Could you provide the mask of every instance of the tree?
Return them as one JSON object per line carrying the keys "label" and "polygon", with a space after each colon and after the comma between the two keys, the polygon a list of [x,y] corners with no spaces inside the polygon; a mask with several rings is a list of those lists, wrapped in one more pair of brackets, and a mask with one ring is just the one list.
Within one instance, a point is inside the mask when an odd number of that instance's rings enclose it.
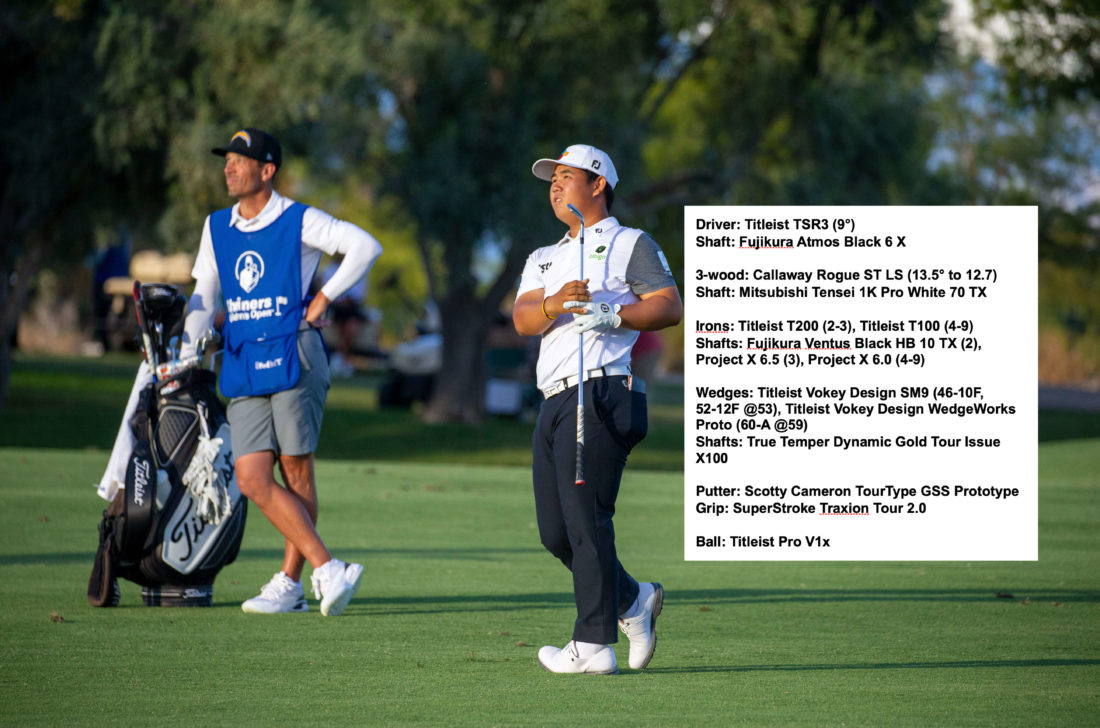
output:
{"label": "tree", "polygon": [[[376,82],[395,107],[384,134],[376,134],[372,161],[386,188],[402,200],[417,223],[417,239],[433,298],[438,302],[443,318],[444,370],[425,416],[430,420],[477,420],[482,414],[483,345],[490,323],[532,249],[556,240],[562,229],[549,213],[544,186],[528,173],[537,156],[554,155],[578,138],[616,149],[624,126],[628,126],[629,100],[637,94],[639,72],[652,64],[661,35],[656,3],[607,0],[545,4],[510,2],[460,5],[437,1],[388,4],[374,8]],[[490,253],[500,258],[490,276],[478,274]]]}
{"label": "tree", "polygon": [[[440,1],[397,4],[375,9],[377,84],[393,98],[394,110],[375,158],[382,180],[407,204],[418,225],[418,240],[431,288],[444,318],[444,374],[426,413],[429,420],[475,419],[481,414],[481,355],[487,326],[532,248],[554,241],[562,228],[549,214],[541,185],[527,173],[532,161],[582,139],[610,151],[626,184],[615,210],[633,224],[652,223],[671,242],[680,238],[679,205],[753,201],[775,203],[869,203],[896,200],[923,177],[923,156],[931,137],[919,113],[921,75],[932,63],[938,36],[935,23],[939,2],[751,2],[745,3],[588,0],[544,6],[515,2],[456,5]],[[479,257],[491,249],[501,258],[491,279],[478,279]]]}
{"label": "tree", "polygon": [[[765,203],[818,204],[914,202],[933,194],[923,165],[933,138],[921,82],[936,58],[942,3],[931,0],[728,2],[724,0],[567,0],[549,5],[506,0],[462,3],[428,0],[383,3],[188,1],[167,4],[57,3],[79,15],[52,42],[80,46],[83,76],[70,82],[90,174],[106,180],[96,214],[106,222],[139,218],[166,248],[193,248],[203,215],[225,202],[209,147],[230,130],[261,119],[283,139],[287,158],[302,157],[310,184],[357,176],[412,226],[431,294],[444,314],[444,375],[426,414],[429,420],[477,420],[482,411],[482,348],[487,330],[531,249],[555,241],[563,229],[550,213],[544,185],[528,173],[534,157],[555,155],[568,144],[586,140],[611,152],[623,179],[614,211],[624,220],[657,233],[677,269],[681,204]],[[43,125],[32,110],[26,124]],[[90,222],[90,210],[75,216]]]}
{"label": "tree", "polygon": [[1100,8],[1095,3],[1073,0],[1055,3],[1042,0],[980,0],[974,4],[979,31],[978,41],[965,48],[965,65],[956,75],[968,110],[966,122],[944,125],[956,131],[957,157],[964,161],[959,172],[979,202],[1039,205],[1039,251],[1041,352],[1039,379],[1052,382],[1075,382],[1100,376],[1100,208],[1100,64]]}
{"label": "tree", "polygon": [[[311,149],[322,161],[338,151],[347,153],[355,107],[364,101],[365,67],[353,7],[334,6],[339,18],[302,0],[266,3],[185,1],[170,3],[56,2],[18,4],[0,10],[0,42],[10,69],[2,80],[5,102],[0,113],[0,222],[6,238],[0,254],[0,273],[15,284],[0,286],[0,408],[7,390],[11,336],[36,268],[48,257],[52,265],[80,259],[91,246],[93,228],[123,223],[170,249],[195,249],[203,216],[225,202],[211,147],[234,130],[257,121],[279,130],[290,155]],[[342,133],[328,137],[333,126]]]}
{"label": "tree", "polygon": [[94,48],[93,19],[79,13],[69,13],[65,3],[14,3],[0,9],[0,49],[8,69],[0,79],[0,168],[0,377],[0,410],[6,401],[10,377],[11,354],[10,345],[32,281],[45,259],[63,259],[89,237],[87,221],[95,216],[108,176],[96,167],[90,120],[84,111],[99,79],[91,59]]}
{"label": "tree", "polygon": [[[227,202],[217,160],[209,151],[242,126],[263,126],[277,133],[284,148],[284,158],[300,156],[314,160],[320,169],[333,154],[362,155],[362,144],[349,132],[358,106],[363,104],[365,61],[353,11],[339,4],[320,6],[301,0],[259,3],[236,0],[214,3],[192,0],[188,2],[111,5],[99,25],[95,59],[102,72],[93,111],[96,148],[102,165],[138,182],[123,189],[151,190],[164,198],[154,209],[158,236],[167,247],[194,250],[204,216]],[[136,210],[128,206],[116,212],[129,218]]]}
{"label": "tree", "polygon": [[988,36],[990,49],[1016,101],[1031,105],[1049,106],[1060,100],[1100,99],[1100,7],[1092,0],[974,0],[975,18]]}

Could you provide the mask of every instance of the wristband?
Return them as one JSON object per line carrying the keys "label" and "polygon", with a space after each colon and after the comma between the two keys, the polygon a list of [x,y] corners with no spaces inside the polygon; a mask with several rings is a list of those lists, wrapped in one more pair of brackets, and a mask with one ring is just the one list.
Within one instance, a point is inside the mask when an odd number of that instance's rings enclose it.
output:
{"label": "wristband", "polygon": [[548,297],[544,297],[543,302],[542,300],[541,310],[545,318],[549,320],[553,320],[556,319],[556,316],[551,316],[547,313],[545,305]]}

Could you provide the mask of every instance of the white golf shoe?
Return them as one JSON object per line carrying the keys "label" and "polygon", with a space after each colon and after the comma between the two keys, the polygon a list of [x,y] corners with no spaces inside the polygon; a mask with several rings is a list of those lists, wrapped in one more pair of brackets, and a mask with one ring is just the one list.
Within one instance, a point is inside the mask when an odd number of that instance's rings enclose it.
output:
{"label": "white golf shoe", "polygon": [[349,564],[334,558],[313,571],[311,578],[315,597],[321,600],[320,609],[323,616],[337,616],[341,614],[359,587],[364,570],[361,565],[353,563]]}
{"label": "white golf shoe", "polygon": [[551,646],[543,646],[538,653],[538,659],[541,666],[549,672],[558,673],[617,674],[618,670],[615,654],[610,645],[604,645],[589,657],[580,658],[576,641],[572,641],[562,649]]}
{"label": "white golf shoe", "polygon": [[628,639],[630,645],[628,663],[630,668],[640,670],[648,665],[654,653],[656,642],[655,622],[662,609],[663,601],[663,586],[659,583],[640,583],[638,596],[636,604],[640,604],[641,608],[638,614],[632,617],[620,617],[619,628]]}
{"label": "white golf shoe", "polygon": [[301,583],[291,579],[281,571],[274,575],[270,581],[262,587],[261,592],[258,596],[248,600],[242,604],[242,610],[247,613],[275,613],[304,612],[308,611],[308,604],[305,598]]}

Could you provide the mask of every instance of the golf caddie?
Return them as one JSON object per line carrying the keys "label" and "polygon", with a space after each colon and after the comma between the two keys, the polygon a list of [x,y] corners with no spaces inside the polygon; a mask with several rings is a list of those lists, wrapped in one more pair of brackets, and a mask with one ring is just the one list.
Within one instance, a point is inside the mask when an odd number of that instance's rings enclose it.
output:
{"label": "golf caddie", "polygon": [[618,176],[609,155],[589,145],[572,145],[556,159],[539,159],[531,168],[536,177],[549,181],[549,200],[555,216],[570,229],[556,244],[537,249],[527,258],[512,316],[518,334],[541,337],[536,382],[544,397],[533,438],[533,486],[538,527],[543,545],[571,571],[577,614],[571,641],[563,648],[544,646],[537,655],[542,667],[553,673],[617,673],[618,667],[613,647],[619,629],[629,638],[629,667],[640,670],[650,663],[656,644],[655,624],[664,599],[662,584],[636,581],[618,560],[612,521],[624,466],[631,449],[646,435],[648,424],[644,382],[631,376],[630,351],[640,331],[654,331],[678,324],[682,316],[682,301],[664,255],[651,236],[637,229],[625,227],[610,215]]}
{"label": "golf caddie", "polygon": [[[364,567],[333,558],[316,530],[318,507],[313,454],[318,443],[329,380],[327,355],[319,329],[328,323],[322,317],[329,303],[364,277],[382,251],[378,242],[359,227],[287,198],[274,191],[274,178],[281,164],[281,147],[275,138],[260,129],[247,128],[235,133],[227,145],[211,151],[225,158],[224,175],[229,195],[238,202],[207,217],[192,274],[196,281],[186,320],[181,355],[192,355],[196,341],[211,327],[219,294],[225,298],[224,348],[219,383],[222,394],[231,399],[228,408],[236,481],[242,493],[254,503],[285,538],[283,567],[259,593],[241,606],[246,613],[304,612],[309,610],[300,579],[305,561],[311,565],[313,590],[323,616],[339,616],[359,587]],[[339,269],[312,299],[308,298],[309,286],[324,253],[344,256]],[[284,485],[273,478],[278,464]]]}

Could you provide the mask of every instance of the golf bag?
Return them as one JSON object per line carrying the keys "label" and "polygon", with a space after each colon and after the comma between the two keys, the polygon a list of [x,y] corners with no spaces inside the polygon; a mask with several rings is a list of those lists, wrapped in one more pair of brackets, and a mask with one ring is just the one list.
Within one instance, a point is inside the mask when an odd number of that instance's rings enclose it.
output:
{"label": "golf bag", "polygon": [[216,395],[216,374],[201,366],[202,354],[183,361],[172,358],[171,340],[182,330],[184,299],[172,286],[135,284],[135,299],[147,360],[154,373],[154,380],[143,388],[129,423],[134,443],[127,464],[124,484],[105,511],[99,527],[99,546],[88,588],[88,600],[94,606],[116,606],[119,600],[118,577],[140,584],[145,606],[211,606],[214,580],[219,570],[235,560],[244,531],[247,504],[234,481],[230,434],[224,406]]}

